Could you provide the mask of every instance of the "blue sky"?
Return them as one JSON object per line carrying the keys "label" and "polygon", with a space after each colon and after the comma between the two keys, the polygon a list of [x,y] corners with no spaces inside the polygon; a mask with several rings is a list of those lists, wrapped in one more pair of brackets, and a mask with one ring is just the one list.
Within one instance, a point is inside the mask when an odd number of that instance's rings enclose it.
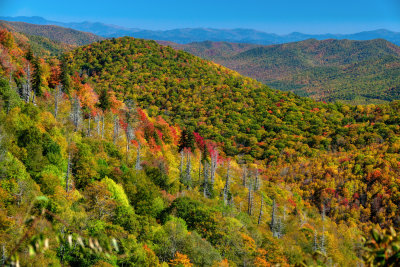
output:
{"label": "blue sky", "polygon": [[167,29],[191,27],[232,28],[250,28],[283,34],[295,31],[307,33],[346,33],[383,28],[400,32],[400,0],[261,0],[204,0],[200,1],[184,0],[99,0],[95,1],[90,0],[0,0],[0,16],[41,16],[47,19],[68,22],[73,21],[78,22],[87,20],[96,21],[130,27],[149,29]]}

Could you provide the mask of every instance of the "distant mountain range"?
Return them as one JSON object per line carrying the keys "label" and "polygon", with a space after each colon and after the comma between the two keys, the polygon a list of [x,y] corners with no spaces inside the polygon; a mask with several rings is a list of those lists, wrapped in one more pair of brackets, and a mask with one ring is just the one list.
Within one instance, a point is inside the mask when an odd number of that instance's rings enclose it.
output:
{"label": "distant mountain range", "polygon": [[274,88],[287,91],[292,91],[301,96],[308,96],[318,100],[332,101],[341,100],[354,104],[377,103],[400,99],[400,47],[382,39],[377,39],[365,41],[341,40],[328,39],[321,41],[314,39],[309,39],[304,41],[269,46],[208,41],[199,43],[179,44],[164,41],[159,43],[176,48],[215,62],[237,71],[243,75],[254,78]]}
{"label": "distant mountain range", "polygon": [[382,29],[351,34],[307,34],[295,32],[285,35],[281,35],[249,29],[222,29],[200,28],[188,28],[158,31],[124,27],[96,22],[91,22],[67,23],[47,20],[41,17],[22,17],[0,17],[0,20],[24,22],[29,23],[43,25],[55,25],[70,28],[81,31],[88,32],[107,38],[111,37],[132,36],[138,38],[169,41],[182,44],[205,41],[220,41],[269,45],[270,44],[279,44],[304,40],[312,38],[317,40],[332,39],[367,40],[376,39],[384,39],[396,44],[400,45],[400,33]]}

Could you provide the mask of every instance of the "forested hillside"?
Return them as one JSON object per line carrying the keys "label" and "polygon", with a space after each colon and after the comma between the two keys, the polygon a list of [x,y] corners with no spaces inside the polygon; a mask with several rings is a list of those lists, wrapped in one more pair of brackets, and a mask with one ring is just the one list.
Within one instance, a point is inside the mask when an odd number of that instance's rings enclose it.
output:
{"label": "forested hillside", "polygon": [[46,57],[59,56],[65,52],[71,50],[77,46],[75,45],[70,45],[54,41],[47,38],[35,35],[31,35],[19,32],[10,26],[0,22],[0,29],[5,29],[12,34],[15,41],[18,45],[25,48],[25,50],[29,46],[33,52],[37,55],[41,57]]}
{"label": "forested hillside", "polygon": [[21,32],[25,34],[39,36],[47,38],[53,41],[70,45],[74,45],[76,46],[88,44],[97,41],[103,40],[103,37],[97,36],[91,33],[84,32],[62,27],[53,25],[39,25],[21,22],[1,21],[2,27],[8,28],[6,29],[13,31]]}
{"label": "forested hillside", "polygon": [[308,96],[317,100],[330,101],[341,100],[351,104],[370,103],[378,103],[399,99],[399,76],[400,48],[393,44],[382,39],[363,41],[337,40],[332,39],[320,41],[311,39],[299,42],[268,46],[264,46],[249,44],[236,44],[220,42],[211,42],[193,43],[184,45],[165,43],[173,47],[216,62],[237,71],[242,74],[256,79],[274,88],[286,91],[291,91],[301,96]]}
{"label": "forested hillside", "polygon": [[368,233],[377,223],[380,227],[399,226],[399,194],[398,190],[400,135],[398,101],[387,105],[352,106],[323,103],[274,90],[216,64],[153,42],[128,38],[108,40],[82,47],[65,54],[60,62],[57,58],[40,58],[25,44],[16,42],[14,35],[3,29],[0,35],[0,195],[0,246],[2,263],[8,265],[61,266],[257,266],[290,265],[355,266],[364,262],[398,262],[395,232],[391,231],[392,239],[385,238],[388,234],[375,229],[372,241],[366,243],[361,237],[370,238]]}

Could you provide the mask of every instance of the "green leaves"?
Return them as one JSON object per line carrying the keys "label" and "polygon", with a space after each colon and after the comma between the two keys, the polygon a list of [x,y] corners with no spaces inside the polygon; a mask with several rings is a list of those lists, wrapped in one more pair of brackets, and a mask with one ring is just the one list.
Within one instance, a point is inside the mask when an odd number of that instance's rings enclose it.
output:
{"label": "green leaves", "polygon": [[390,229],[380,230],[376,228],[371,230],[371,234],[372,240],[365,241],[364,248],[365,253],[364,258],[365,262],[370,266],[398,266],[400,263],[400,236],[397,235],[397,233],[393,227],[390,227]]}
{"label": "green leaves", "polygon": [[373,238],[376,242],[380,242],[381,238],[380,234],[377,229],[373,229],[371,232]]}

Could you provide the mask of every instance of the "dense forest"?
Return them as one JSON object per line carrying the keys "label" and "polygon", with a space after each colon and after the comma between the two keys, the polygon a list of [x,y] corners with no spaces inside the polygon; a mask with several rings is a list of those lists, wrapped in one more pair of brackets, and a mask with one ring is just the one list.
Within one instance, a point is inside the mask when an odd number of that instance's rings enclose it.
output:
{"label": "dense forest", "polygon": [[63,27],[52,25],[40,25],[21,22],[4,21],[0,21],[3,27],[11,31],[19,32],[24,34],[38,36],[46,38],[56,42],[75,46],[88,44],[97,41],[103,40],[104,38],[91,33],[85,32]]}
{"label": "dense forest", "polygon": [[396,231],[400,223],[399,211],[400,135],[399,101],[384,105],[352,106],[335,103],[328,104],[271,89],[260,83],[216,64],[150,41],[125,37],[95,43],[64,53],[62,57],[41,57],[33,53],[28,40],[18,39],[18,34],[0,28],[0,252],[2,265],[16,266],[195,266],[356,266],[363,263],[376,265],[399,264],[399,238]]}
{"label": "dense forest", "polygon": [[382,39],[362,41],[338,40],[331,39],[320,41],[313,39],[303,41],[276,45],[265,46],[252,44],[239,44],[223,42],[208,42],[193,43],[181,45],[169,42],[159,42],[170,46],[216,62],[237,71],[243,75],[256,79],[274,88],[286,91],[291,91],[301,96],[307,96],[317,100],[331,102],[338,100],[351,104],[376,104],[399,99],[399,65],[400,47]]}

